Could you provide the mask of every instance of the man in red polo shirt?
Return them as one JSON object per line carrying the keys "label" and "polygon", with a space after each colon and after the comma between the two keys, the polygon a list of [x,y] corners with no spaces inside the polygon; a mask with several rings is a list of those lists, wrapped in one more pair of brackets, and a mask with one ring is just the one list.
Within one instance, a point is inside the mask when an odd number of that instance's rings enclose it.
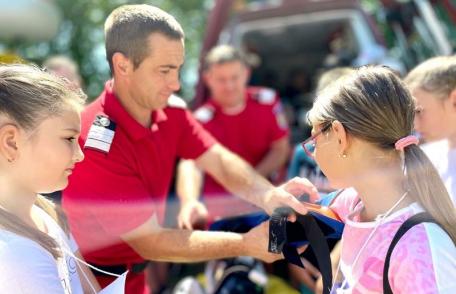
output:
{"label": "man in red polo shirt", "polygon": [[[287,205],[302,213],[306,213],[304,206],[293,196],[304,192],[317,193],[307,181],[295,180],[280,187],[275,187],[254,171],[249,165],[217,143],[185,109],[168,105],[169,97],[179,89],[179,71],[184,61],[184,37],[182,29],[173,17],[160,9],[147,5],[125,5],[114,10],[105,22],[106,54],[114,78],[106,83],[105,90],[82,114],[82,128],[80,142],[86,159],[77,166],[71,177],[69,186],[63,193],[63,205],[68,217],[71,230],[86,260],[104,270],[118,274],[128,270],[126,293],[147,293],[143,270],[145,260],[180,261],[198,261],[242,255],[250,255],[270,262],[281,257],[267,252],[268,224],[264,224],[245,234],[175,230],[162,228],[160,224],[164,204],[173,171],[174,162],[178,157],[195,159],[198,165],[219,180],[224,182],[231,191],[263,208],[270,213],[275,207]],[[97,277],[102,287],[113,281],[112,277],[98,273]]]}
{"label": "man in red polo shirt", "polygon": [[[205,58],[203,78],[211,93],[210,99],[195,111],[195,118],[225,147],[238,155],[252,165],[256,171],[265,177],[269,177],[283,167],[288,158],[290,148],[289,144],[288,125],[277,93],[272,89],[261,87],[247,87],[250,71],[244,57],[239,50],[227,45],[219,45],[210,50]],[[192,193],[197,197],[199,193],[200,181],[204,181],[202,193],[208,213],[208,221],[227,216],[234,213],[245,212],[252,209],[247,203],[234,196],[228,191],[213,177],[206,174],[202,177],[189,177],[189,174],[194,174],[198,171],[192,170],[192,160],[180,162],[178,181],[178,186],[184,185],[189,186],[194,185],[198,192]],[[191,199],[186,198],[190,194],[180,195],[182,205],[178,218],[178,224],[184,228],[192,228],[192,224],[205,216],[205,209]]]}

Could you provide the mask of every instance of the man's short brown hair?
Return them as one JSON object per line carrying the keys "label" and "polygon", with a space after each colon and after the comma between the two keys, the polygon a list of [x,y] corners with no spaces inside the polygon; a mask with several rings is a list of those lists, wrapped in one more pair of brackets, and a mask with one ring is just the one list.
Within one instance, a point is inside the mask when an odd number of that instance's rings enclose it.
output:
{"label": "man's short brown hair", "polygon": [[241,51],[231,46],[227,45],[220,45],[211,49],[207,54],[204,61],[204,70],[208,70],[212,65],[217,64],[221,64],[231,62],[238,61],[242,63],[247,66],[248,66],[245,55]]}
{"label": "man's short brown hair", "polygon": [[117,52],[121,53],[132,60],[134,67],[137,68],[151,50],[148,45],[148,38],[153,33],[160,33],[172,39],[179,40],[184,39],[184,33],[182,28],[173,16],[158,8],[150,5],[124,5],[117,8],[109,15],[105,23],[105,34],[106,56],[113,74],[112,56]]}

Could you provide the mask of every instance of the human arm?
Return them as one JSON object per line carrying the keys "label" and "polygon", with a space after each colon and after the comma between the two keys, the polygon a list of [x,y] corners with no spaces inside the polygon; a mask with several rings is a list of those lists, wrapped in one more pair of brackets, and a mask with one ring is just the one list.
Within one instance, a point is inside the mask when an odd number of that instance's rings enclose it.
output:
{"label": "human arm", "polygon": [[[262,105],[268,110],[265,116],[265,124],[261,127],[266,129],[269,137],[268,152],[263,157],[260,162],[256,164],[255,168],[259,173],[265,177],[269,177],[271,173],[278,170],[283,167],[283,166],[289,158],[290,149],[289,138],[289,129],[287,120],[282,105],[278,96],[276,96],[272,105],[266,104],[268,103]],[[259,100],[261,105],[261,97]]]}
{"label": "human arm", "polygon": [[178,153],[181,157],[195,159],[198,168],[210,174],[214,179],[220,183],[230,192],[264,209],[271,214],[275,208],[282,206],[289,206],[299,213],[304,214],[308,212],[305,208],[295,197],[306,193],[313,195],[317,195],[317,190],[308,180],[297,180],[293,179],[294,193],[286,190],[282,187],[275,187],[257,172],[244,160],[216,142],[191,116],[186,114],[186,120],[181,123],[185,126],[185,121],[189,127],[183,130],[182,144],[178,146]]}
{"label": "human arm", "polygon": [[277,171],[284,166],[288,158],[290,150],[290,145],[288,140],[288,136],[285,136],[271,143],[270,148],[266,155],[262,159],[256,166],[255,169],[258,173],[265,177],[269,176],[275,171]]}
{"label": "human arm", "polygon": [[282,255],[274,254],[268,252],[269,223],[266,222],[254,228],[247,233],[243,234],[224,232],[219,232],[197,231],[168,229],[160,227],[155,217],[151,217],[147,222],[135,229],[121,236],[133,249],[145,259],[154,260],[176,262],[194,262],[239,256],[251,256],[267,262],[271,262],[282,258]]}
{"label": "human arm", "polygon": [[177,170],[177,176],[176,185],[177,193],[180,203],[180,207],[177,219],[178,225],[179,228],[188,229],[193,229],[193,226],[206,221],[208,214],[208,212],[204,204],[199,201],[199,197],[202,189],[203,176],[201,171],[196,166],[194,160],[180,160]]}
{"label": "human arm", "polygon": [[300,286],[304,285],[308,288],[313,291],[315,289],[316,281],[321,275],[317,268],[304,258],[301,258],[301,262],[302,262],[305,268],[302,268],[290,263],[288,268],[290,275],[290,279],[297,282]]}
{"label": "human arm", "polygon": [[317,190],[310,182],[305,179],[297,178],[292,179],[284,185],[279,187],[275,187],[262,176],[258,173],[245,161],[219,144],[215,144],[196,159],[197,166],[207,172],[232,193],[262,208],[271,215],[275,208],[283,206],[289,206],[299,213],[304,215],[307,211],[303,204],[298,201],[295,196],[299,196],[305,193],[313,195],[317,195]]}

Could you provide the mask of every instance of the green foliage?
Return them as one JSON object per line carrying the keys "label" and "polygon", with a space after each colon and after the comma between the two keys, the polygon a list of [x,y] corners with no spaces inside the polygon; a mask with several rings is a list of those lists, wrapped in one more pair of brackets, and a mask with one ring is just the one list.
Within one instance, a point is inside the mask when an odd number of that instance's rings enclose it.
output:
{"label": "green foliage", "polygon": [[40,64],[48,57],[55,54],[62,54],[74,59],[79,66],[87,94],[93,100],[102,90],[105,82],[110,76],[108,64],[105,57],[103,27],[105,19],[113,9],[123,4],[150,4],[159,7],[175,16],[185,30],[186,36],[186,62],[182,71],[182,84],[181,95],[188,100],[192,98],[193,92],[193,85],[197,78],[198,57],[202,42],[208,11],[206,5],[212,1],[194,0],[177,1],[167,0],[144,1],[112,0],[55,0],[63,15],[63,20],[60,26],[58,34],[52,41],[32,44],[24,43],[21,39],[2,43],[8,48],[28,60]]}

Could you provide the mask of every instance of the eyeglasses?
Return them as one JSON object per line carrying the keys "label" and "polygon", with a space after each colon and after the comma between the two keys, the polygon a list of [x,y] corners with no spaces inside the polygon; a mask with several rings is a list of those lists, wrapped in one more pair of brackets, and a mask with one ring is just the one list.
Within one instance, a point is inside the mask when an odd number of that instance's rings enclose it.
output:
{"label": "eyeglasses", "polygon": [[321,134],[325,132],[331,128],[332,122],[329,122],[326,124],[318,131],[301,143],[302,146],[307,155],[311,158],[314,158],[313,152],[314,154],[316,138]]}

